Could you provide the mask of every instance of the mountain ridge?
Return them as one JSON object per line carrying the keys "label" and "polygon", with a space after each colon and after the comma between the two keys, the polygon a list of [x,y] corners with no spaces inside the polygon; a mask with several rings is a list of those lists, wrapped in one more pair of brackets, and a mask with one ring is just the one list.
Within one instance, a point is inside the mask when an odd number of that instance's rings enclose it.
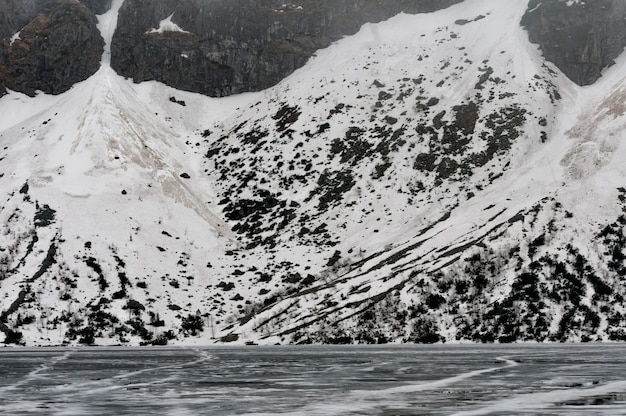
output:
{"label": "mountain ridge", "polygon": [[[112,63],[117,72],[136,81],[157,80],[181,89],[217,96],[268,88],[304,64],[316,51],[347,35],[354,34],[363,23],[382,21],[400,12],[419,13],[443,9],[461,0],[405,0],[398,2],[362,0],[358,3],[339,1],[283,3],[264,0],[228,2],[214,1],[206,4],[197,0],[170,2],[146,0],[127,0],[122,9],[117,32],[112,43]],[[0,77],[2,92],[7,88],[33,95],[37,89],[58,95],[97,71],[102,45],[95,24],[95,17],[110,10],[113,1],[29,0],[18,3],[8,2],[0,6]],[[539,1],[532,0],[521,22],[530,34],[531,41],[540,45],[546,57],[579,85],[591,84],[598,79],[603,68],[610,66],[626,45],[625,8],[621,0],[600,0],[588,3],[557,0]],[[190,30],[174,31],[153,31],[167,18],[173,24]],[[472,20],[459,19],[463,25]],[[75,23],[67,25],[68,17]],[[36,24],[44,20],[47,25]]]}

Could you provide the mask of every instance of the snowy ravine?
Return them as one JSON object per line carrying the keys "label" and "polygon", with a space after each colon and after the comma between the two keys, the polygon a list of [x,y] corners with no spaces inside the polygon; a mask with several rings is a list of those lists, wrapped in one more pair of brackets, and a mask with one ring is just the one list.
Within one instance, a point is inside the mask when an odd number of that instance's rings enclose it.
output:
{"label": "snowy ravine", "polygon": [[112,10],[98,19],[106,45],[99,72],[62,95],[29,97],[13,92],[0,99],[0,329],[8,342],[30,345],[85,344],[170,344],[322,342],[344,343],[476,341],[480,342],[626,340],[625,294],[626,154],[622,142],[626,129],[626,54],[591,87],[578,87],[547,62],[519,24],[528,2],[468,0],[440,12],[418,15],[400,15],[380,24],[366,24],[360,32],[318,52],[309,63],[275,87],[261,92],[219,99],[178,91],[155,82],[135,84],[118,76],[109,66],[110,45],[121,0],[114,0]]}

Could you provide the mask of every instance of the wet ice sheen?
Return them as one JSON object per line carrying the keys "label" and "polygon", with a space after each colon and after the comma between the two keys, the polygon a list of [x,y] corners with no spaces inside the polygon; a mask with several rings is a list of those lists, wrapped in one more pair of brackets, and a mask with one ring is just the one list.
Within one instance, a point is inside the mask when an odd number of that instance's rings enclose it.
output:
{"label": "wet ice sheen", "polygon": [[23,415],[384,415],[626,415],[626,345],[463,346],[312,347],[284,347],[136,348],[0,349],[0,414]]}

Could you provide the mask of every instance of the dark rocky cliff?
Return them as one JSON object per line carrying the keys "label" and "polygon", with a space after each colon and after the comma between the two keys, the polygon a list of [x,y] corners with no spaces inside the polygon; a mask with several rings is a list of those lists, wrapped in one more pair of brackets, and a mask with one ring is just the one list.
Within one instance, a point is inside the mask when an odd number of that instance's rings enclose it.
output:
{"label": "dark rocky cliff", "polygon": [[[305,63],[315,51],[346,35],[354,34],[363,23],[384,20],[402,11],[412,13],[431,11],[447,7],[463,0],[302,0],[296,4],[273,0],[126,0],[122,8],[112,47],[112,65],[117,72],[136,81],[157,80],[177,88],[217,96],[263,89],[275,84]],[[97,29],[95,15],[106,12],[111,6],[111,0],[11,0],[0,3],[0,95],[8,88],[32,95],[37,90],[55,94],[65,91],[77,82],[86,79],[98,69],[103,48],[103,41]],[[626,3],[622,0],[596,0],[568,6],[564,0],[532,0],[521,24],[528,30],[531,41],[538,44],[547,58],[579,85],[592,84],[623,50],[626,45]],[[168,16],[185,32],[150,33]],[[18,32],[20,37],[11,42],[11,37]]]}
{"label": "dark rocky cliff", "polygon": [[[0,10],[0,94],[7,88],[32,95],[38,90],[54,94],[61,93],[69,89],[72,85],[89,77],[98,70],[104,46],[104,42],[96,26],[97,20],[92,10],[76,0],[27,0],[22,2],[7,2]],[[18,31],[19,37],[10,39]]]}
{"label": "dark rocky cliff", "polygon": [[102,14],[109,10],[112,4],[112,0],[79,0],[80,2],[91,10],[96,14]]}
{"label": "dark rocky cliff", "polygon": [[[213,96],[222,96],[245,91],[258,90],[272,86],[299,67],[303,66],[316,50],[323,48],[342,36],[355,33],[363,23],[383,20],[403,11],[411,13],[430,11],[446,7],[462,0],[404,0],[400,1],[358,0],[304,0],[295,4],[272,0],[126,0],[121,10],[112,48],[112,65],[117,72],[136,81],[157,80],[180,89],[194,91]],[[149,33],[169,16],[182,29],[189,33],[177,32]]]}
{"label": "dark rocky cliff", "polygon": [[612,64],[615,58],[621,54],[626,46],[626,0],[594,0],[568,5],[564,0],[530,0],[529,10],[522,20],[522,24],[528,31],[531,42],[539,44],[546,59],[552,62],[573,81],[580,85],[590,85],[601,76],[601,71]]}

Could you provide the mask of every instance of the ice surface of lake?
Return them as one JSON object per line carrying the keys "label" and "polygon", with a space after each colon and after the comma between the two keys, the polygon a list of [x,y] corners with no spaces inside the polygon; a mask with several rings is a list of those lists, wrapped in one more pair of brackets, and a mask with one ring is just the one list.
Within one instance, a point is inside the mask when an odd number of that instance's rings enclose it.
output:
{"label": "ice surface of lake", "polygon": [[301,347],[119,348],[33,349],[0,349],[0,415],[326,415],[626,415],[626,345],[548,345],[465,346]]}

